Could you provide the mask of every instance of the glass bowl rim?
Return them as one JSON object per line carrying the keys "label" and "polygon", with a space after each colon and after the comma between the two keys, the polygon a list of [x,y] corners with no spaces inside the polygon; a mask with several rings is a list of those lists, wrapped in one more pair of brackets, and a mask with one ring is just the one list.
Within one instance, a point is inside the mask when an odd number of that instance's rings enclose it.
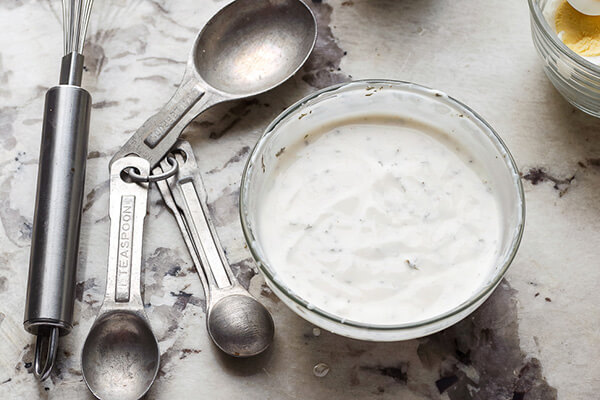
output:
{"label": "glass bowl rim", "polygon": [[[240,188],[239,211],[241,223],[245,239],[249,249],[260,270],[265,276],[268,282],[273,284],[291,301],[302,308],[332,322],[359,329],[378,331],[399,331],[425,327],[444,321],[467,310],[489,296],[501,281],[515,258],[522,239],[525,223],[526,211],[524,193],[519,170],[513,157],[504,142],[492,127],[480,116],[468,106],[441,91],[432,89],[421,85],[405,81],[384,79],[362,79],[333,85],[311,93],[287,108],[276,117],[267,127],[255,145],[247,161],[243,171]],[[292,291],[272,273],[266,261],[257,251],[256,246],[257,240],[248,222],[246,213],[248,192],[248,184],[250,169],[257,164],[258,156],[274,134],[276,127],[290,115],[298,111],[323,95],[356,86],[361,87],[367,86],[386,85],[391,85],[395,88],[415,90],[423,94],[434,95],[436,101],[446,100],[464,114],[468,115],[481,126],[480,132],[490,139],[493,143],[506,157],[503,157],[506,166],[513,177],[513,181],[519,200],[519,210],[517,228],[510,244],[510,251],[501,267],[497,271],[491,282],[481,288],[466,301],[446,312],[427,319],[402,324],[390,325],[364,323],[343,318],[312,305]]]}
{"label": "glass bowl rim", "polygon": [[600,78],[600,65],[597,65],[576,53],[563,43],[558,37],[558,36],[550,26],[538,4],[538,0],[528,0],[530,12],[537,26],[540,27],[545,37],[550,39],[550,42],[553,46],[553,48],[581,67],[588,70]]}

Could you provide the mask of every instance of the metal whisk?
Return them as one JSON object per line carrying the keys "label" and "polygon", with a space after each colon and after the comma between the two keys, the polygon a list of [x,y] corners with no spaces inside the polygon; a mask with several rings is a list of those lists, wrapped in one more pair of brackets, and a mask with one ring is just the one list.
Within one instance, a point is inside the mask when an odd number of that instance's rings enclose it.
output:
{"label": "metal whisk", "polygon": [[40,153],[26,304],[24,326],[27,331],[37,336],[34,360],[34,375],[42,381],[49,376],[55,362],[58,346],[58,337],[69,333],[72,327],[75,281],[87,153],[91,96],[81,85],[84,58],[82,54],[87,27],[89,21],[93,0],[63,0],[63,20],[64,54],[60,72],[59,85],[49,89],[46,94]]}
{"label": "metal whisk", "polygon": [[93,0],[82,1],[70,0],[62,0],[63,22],[63,30],[64,52],[66,55],[74,51],[81,54],[83,50],[84,42],[91,13],[93,2]]}
{"label": "metal whisk", "polygon": [[[83,56],[82,56],[85,38],[93,4],[93,0],[62,0],[63,20],[63,31],[64,55],[61,69],[60,84],[67,84],[80,86],[83,67]],[[63,78],[69,80],[63,83]],[[64,64],[68,62],[68,67]]]}

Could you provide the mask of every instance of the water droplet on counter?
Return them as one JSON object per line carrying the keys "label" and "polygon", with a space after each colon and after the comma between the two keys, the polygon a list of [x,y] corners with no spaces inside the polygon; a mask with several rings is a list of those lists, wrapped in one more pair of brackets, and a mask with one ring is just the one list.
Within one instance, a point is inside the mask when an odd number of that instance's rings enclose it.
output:
{"label": "water droplet on counter", "polygon": [[315,327],[312,331],[314,336],[316,337],[320,336],[321,332],[321,330],[320,329]]}
{"label": "water droplet on counter", "polygon": [[323,363],[319,363],[314,366],[313,370],[313,374],[317,377],[321,378],[326,376],[329,372],[330,368],[327,364]]}

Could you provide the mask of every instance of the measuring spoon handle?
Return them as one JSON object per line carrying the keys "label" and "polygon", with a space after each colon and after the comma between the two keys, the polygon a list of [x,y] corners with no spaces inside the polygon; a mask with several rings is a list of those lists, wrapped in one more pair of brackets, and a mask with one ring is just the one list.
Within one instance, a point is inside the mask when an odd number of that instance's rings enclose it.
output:
{"label": "measuring spoon handle", "polygon": [[238,285],[220,242],[209,211],[206,192],[202,180],[198,174],[196,161],[190,143],[181,140],[175,147],[175,154],[179,164],[179,172],[176,180],[171,183],[175,201],[182,211],[191,239],[200,259],[201,265],[212,291],[230,288]]}
{"label": "measuring spoon handle", "polygon": [[147,160],[137,157],[127,157],[114,161],[110,170],[110,195],[109,214],[110,220],[109,253],[106,291],[103,308],[108,307],[142,309],[141,288],[141,272],[142,248],[144,221],[147,210],[148,184],[144,183],[127,182],[121,177],[126,175],[123,171],[128,168],[136,168],[141,175],[148,175],[150,167]]}
{"label": "measuring spoon handle", "polygon": [[111,161],[111,165],[117,160],[129,155],[134,155],[144,158],[150,162],[150,167],[154,168],[173,146],[184,129],[195,117],[208,108],[220,101],[219,96],[205,90],[202,83],[198,80],[192,67],[188,66],[182,82],[170,100],[163,106],[161,110],[146,121],[114,156]]}
{"label": "measuring spoon handle", "polygon": [[[199,255],[195,247],[185,222],[182,212],[176,204],[168,182],[167,180],[161,180],[156,182],[156,186],[157,186],[165,204],[173,215],[184,240],[184,242],[190,254],[193,263],[197,270],[198,275],[205,291],[205,298],[209,298],[207,278],[201,266]],[[156,167],[153,173],[158,174],[164,172],[160,167]]]}

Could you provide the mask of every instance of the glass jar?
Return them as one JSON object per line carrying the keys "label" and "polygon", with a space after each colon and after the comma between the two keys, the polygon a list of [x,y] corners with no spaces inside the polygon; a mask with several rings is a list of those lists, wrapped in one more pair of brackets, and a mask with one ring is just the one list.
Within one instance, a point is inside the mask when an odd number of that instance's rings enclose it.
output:
{"label": "glass jar", "polygon": [[544,72],[555,87],[567,101],[577,108],[596,117],[600,117],[600,66],[596,65],[572,51],[561,41],[554,30],[548,22],[544,14],[544,8],[549,4],[549,0],[528,0],[529,4],[533,42],[536,49],[544,63]]}

